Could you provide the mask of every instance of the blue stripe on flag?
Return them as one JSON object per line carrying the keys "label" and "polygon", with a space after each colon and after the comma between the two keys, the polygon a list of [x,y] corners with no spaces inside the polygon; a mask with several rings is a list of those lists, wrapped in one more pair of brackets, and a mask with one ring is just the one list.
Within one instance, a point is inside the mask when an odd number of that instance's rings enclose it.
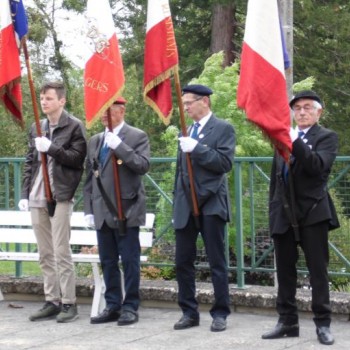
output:
{"label": "blue stripe on flag", "polygon": [[280,28],[281,34],[282,46],[283,52],[284,64],[284,68],[285,70],[289,68],[290,66],[290,61],[286,45],[284,34],[281,21],[280,22]]}
{"label": "blue stripe on flag", "polygon": [[10,3],[12,20],[14,27],[20,41],[27,33],[28,31],[28,23],[24,7],[22,1],[23,0],[10,0]]}

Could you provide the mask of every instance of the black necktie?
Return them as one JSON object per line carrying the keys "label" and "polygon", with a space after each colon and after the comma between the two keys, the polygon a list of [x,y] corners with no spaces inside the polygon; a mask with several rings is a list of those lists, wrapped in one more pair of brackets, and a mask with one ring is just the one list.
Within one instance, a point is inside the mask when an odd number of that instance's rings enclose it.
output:
{"label": "black necktie", "polygon": [[200,126],[200,123],[196,122],[198,123],[196,123],[193,125],[193,129],[192,133],[191,138],[196,139],[198,138],[198,130]]}

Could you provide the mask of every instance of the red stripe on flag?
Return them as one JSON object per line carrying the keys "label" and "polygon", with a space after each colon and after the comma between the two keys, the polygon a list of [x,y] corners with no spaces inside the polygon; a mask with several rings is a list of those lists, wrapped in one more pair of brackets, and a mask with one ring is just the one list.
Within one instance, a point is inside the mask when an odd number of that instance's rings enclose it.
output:
{"label": "red stripe on flag", "polygon": [[169,124],[172,111],[172,98],[170,77],[178,70],[178,55],[173,26],[171,17],[166,17],[165,19],[154,26],[146,33],[144,65],[144,94],[145,102],[153,108],[166,125]]}
{"label": "red stripe on flag", "polygon": [[259,126],[286,159],[288,153],[293,148],[289,134],[290,124],[290,116],[285,78],[280,71],[274,67],[245,43],[243,43],[243,47],[241,59],[240,79],[237,94],[237,105],[246,111],[247,119]]}
{"label": "red stripe on flag", "polygon": [[116,34],[113,34],[109,41],[109,45],[100,53],[95,52],[87,62],[85,67],[84,78],[84,93],[86,120],[88,128],[94,123],[115,100],[120,94],[124,86],[125,81],[122,60],[119,49],[118,40]]}
{"label": "red stripe on flag", "polygon": [[0,99],[6,108],[13,116],[16,122],[23,126],[22,107],[22,97],[20,84],[21,72],[19,54],[19,50],[17,46],[13,25],[11,24],[1,30],[0,35]]}

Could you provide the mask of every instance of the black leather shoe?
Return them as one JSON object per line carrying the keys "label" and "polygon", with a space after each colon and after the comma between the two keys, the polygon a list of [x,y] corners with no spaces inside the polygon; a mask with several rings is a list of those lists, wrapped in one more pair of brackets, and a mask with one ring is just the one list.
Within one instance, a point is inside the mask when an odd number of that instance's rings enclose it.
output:
{"label": "black leather shoe", "polygon": [[189,317],[190,316],[183,315],[179,321],[175,323],[174,328],[176,330],[180,330],[190,328],[195,326],[199,326],[199,321],[198,317],[197,319]]}
{"label": "black leather shoe", "polygon": [[334,338],[330,331],[330,328],[325,326],[321,327],[318,327],[316,330],[318,340],[321,344],[328,345],[332,345],[334,342]]}
{"label": "black leather shoe", "polygon": [[273,330],[262,335],[262,339],[275,339],[285,337],[283,336],[290,337],[298,337],[299,335],[299,326],[298,324],[290,325],[285,325],[282,323],[277,323],[277,324]]}
{"label": "black leather shoe", "polygon": [[130,325],[135,323],[138,322],[138,314],[128,310],[124,310],[121,314],[119,319],[118,320],[118,325],[121,326],[126,325]]}
{"label": "black leather shoe", "polygon": [[119,319],[120,315],[120,310],[110,309],[105,308],[101,313],[94,317],[91,317],[90,319],[90,323],[93,324],[107,323],[108,322],[116,321]]}
{"label": "black leather shoe", "polygon": [[226,330],[226,319],[222,317],[215,317],[212,322],[210,330],[213,332],[220,332]]}

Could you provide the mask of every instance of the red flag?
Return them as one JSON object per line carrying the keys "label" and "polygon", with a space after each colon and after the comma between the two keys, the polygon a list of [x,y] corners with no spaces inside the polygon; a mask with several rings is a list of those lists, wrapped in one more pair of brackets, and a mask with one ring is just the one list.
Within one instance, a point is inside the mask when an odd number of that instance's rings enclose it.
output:
{"label": "red flag", "polygon": [[292,148],[292,143],[289,134],[291,124],[285,75],[283,41],[283,35],[281,31],[279,17],[277,0],[249,0],[241,61],[240,77],[237,94],[237,103],[239,107],[245,110],[248,119],[260,127],[263,131],[270,139],[284,158],[288,160],[288,155]]}
{"label": "red flag", "polygon": [[90,127],[113,103],[123,90],[125,81],[122,59],[120,54],[118,41],[114,26],[111,9],[108,0],[88,0],[87,5],[87,36],[90,44],[91,54],[87,59],[85,66],[84,79],[84,98],[86,119],[87,127]]}
{"label": "red flag", "polygon": [[170,78],[178,69],[178,54],[173,25],[171,17],[170,9],[168,0],[148,0],[147,17],[147,27],[145,43],[144,66],[144,99],[146,103],[152,107],[166,125],[169,124],[173,109],[172,102],[171,83]]}
{"label": "red flag", "polygon": [[[12,115],[15,121],[23,127],[22,102],[22,96],[20,83],[21,77],[21,70],[19,54],[19,48],[17,45],[14,26],[12,19],[9,1],[1,1],[0,4],[0,101]],[[19,22],[22,18],[18,18]]]}

